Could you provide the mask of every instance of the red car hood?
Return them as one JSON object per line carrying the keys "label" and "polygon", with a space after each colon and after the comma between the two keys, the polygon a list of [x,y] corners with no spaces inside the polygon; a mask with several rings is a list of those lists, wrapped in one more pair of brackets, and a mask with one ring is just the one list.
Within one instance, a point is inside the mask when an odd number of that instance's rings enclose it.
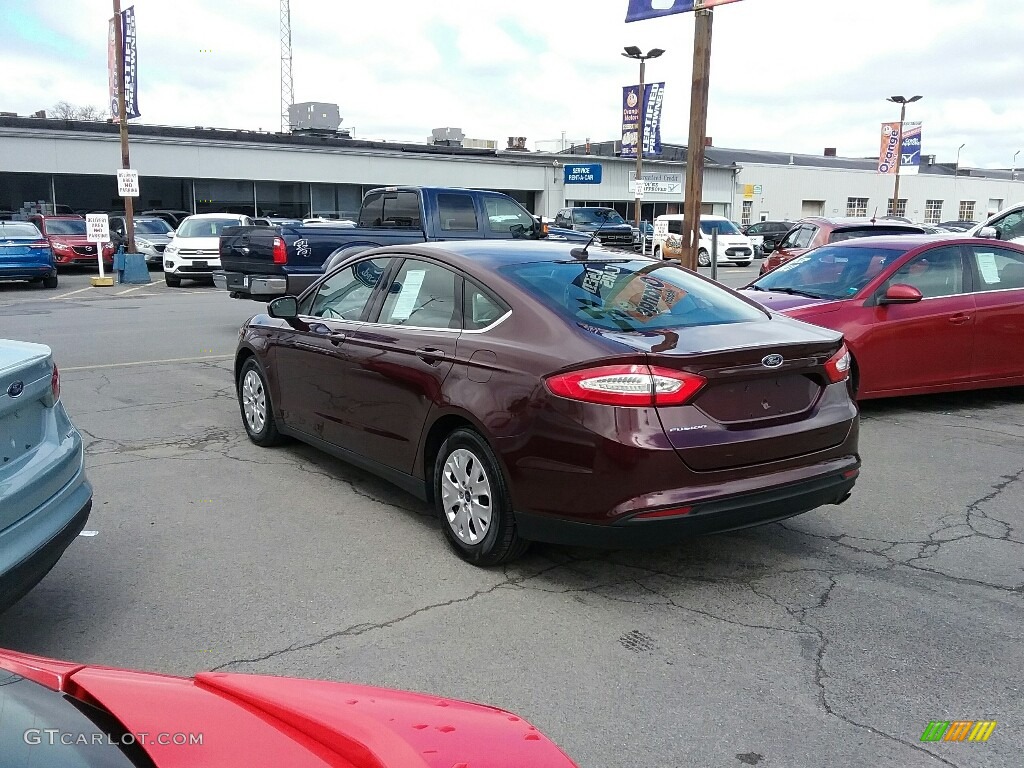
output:
{"label": "red car hood", "polygon": [[131,734],[202,734],[202,744],[139,742],[159,768],[206,766],[272,766],[336,768],[489,768],[576,768],[575,764],[536,728],[511,713],[495,708],[426,695],[365,686],[289,678],[221,673],[198,673],[193,679],[76,664],[0,650],[0,667],[111,712]]}
{"label": "red car hood", "polygon": [[824,313],[838,310],[842,302],[838,300],[813,298],[785,293],[745,289],[740,291],[746,297],[772,310],[787,313],[795,308],[808,309],[813,307],[816,313]]}
{"label": "red car hood", "polygon": [[86,235],[76,235],[54,234],[47,236],[50,241],[74,246],[75,245],[87,245],[91,243],[87,239]]}

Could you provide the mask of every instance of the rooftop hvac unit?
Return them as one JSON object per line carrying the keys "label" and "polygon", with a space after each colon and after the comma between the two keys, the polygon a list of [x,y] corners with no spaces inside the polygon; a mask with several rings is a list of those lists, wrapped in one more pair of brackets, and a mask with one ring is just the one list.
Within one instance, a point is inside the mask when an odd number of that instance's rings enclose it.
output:
{"label": "rooftop hvac unit", "polygon": [[528,151],[526,144],[528,139],[525,137],[516,137],[510,136],[508,139],[508,143],[507,150],[512,151]]}
{"label": "rooftop hvac unit", "polygon": [[296,131],[330,133],[334,134],[338,132],[342,120],[338,104],[315,102],[305,102],[290,105],[288,110],[291,129]]}
{"label": "rooftop hvac unit", "polygon": [[462,146],[465,139],[465,135],[461,128],[447,127],[433,129],[430,138],[430,143],[436,146]]}

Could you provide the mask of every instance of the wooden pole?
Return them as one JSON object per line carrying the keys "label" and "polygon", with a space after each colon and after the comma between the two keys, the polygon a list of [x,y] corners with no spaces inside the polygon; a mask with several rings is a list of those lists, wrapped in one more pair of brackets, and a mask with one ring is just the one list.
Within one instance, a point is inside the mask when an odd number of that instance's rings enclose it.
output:
{"label": "wooden pole", "polygon": [[895,171],[895,177],[893,198],[891,215],[899,215],[898,208],[900,184],[900,173],[902,161],[902,135],[905,118],[906,102],[904,101],[901,105],[901,112],[898,130],[899,136],[897,144],[897,159]]}
{"label": "wooden pole", "polygon": [[699,238],[705,147],[706,120],[709,95],[709,81],[713,15],[710,9],[695,11],[695,28],[689,132],[686,163],[686,183],[685,190],[682,265],[690,269],[696,269]]}
{"label": "wooden pole", "polygon": [[[125,76],[125,66],[123,44],[123,33],[120,0],[113,0],[114,21],[116,41],[115,59],[116,63],[118,89],[118,104],[122,168],[130,169],[130,162],[126,111]],[[135,253],[136,249],[134,233],[134,201],[132,197],[126,195],[123,199],[125,210],[127,245],[126,243],[126,253]]]}

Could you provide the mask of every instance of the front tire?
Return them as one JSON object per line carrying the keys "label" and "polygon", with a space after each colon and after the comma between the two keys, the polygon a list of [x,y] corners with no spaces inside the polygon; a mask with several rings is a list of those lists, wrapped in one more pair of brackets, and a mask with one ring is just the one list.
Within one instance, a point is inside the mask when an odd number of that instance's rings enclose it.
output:
{"label": "front tire", "polygon": [[169,287],[181,287],[181,278],[170,274],[165,272],[164,276],[165,278],[165,284]]}
{"label": "front tire", "polygon": [[704,249],[700,249],[698,253],[697,261],[699,266],[706,267],[711,265],[710,255],[708,251]]}
{"label": "front tire", "polygon": [[246,360],[240,372],[237,384],[237,391],[240,410],[244,427],[251,441],[260,446],[269,447],[279,444],[284,441],[276,426],[269,390],[263,370],[255,358],[251,357]]}
{"label": "front tire", "polygon": [[458,555],[471,564],[482,567],[494,566],[516,559],[526,551],[529,543],[518,536],[506,481],[493,451],[480,435],[471,429],[463,428],[452,432],[441,446],[434,463],[434,501],[446,539]]}

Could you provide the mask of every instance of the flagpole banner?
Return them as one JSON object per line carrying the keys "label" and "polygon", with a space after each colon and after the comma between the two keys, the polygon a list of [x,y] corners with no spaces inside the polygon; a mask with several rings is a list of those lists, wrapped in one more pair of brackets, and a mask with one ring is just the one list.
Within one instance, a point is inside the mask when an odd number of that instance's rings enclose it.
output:
{"label": "flagpole banner", "polygon": [[901,133],[902,137],[900,155],[900,174],[916,174],[919,170],[921,158],[921,140],[922,122],[904,122]]}
{"label": "flagpole banner", "polygon": [[136,23],[134,5],[122,11],[122,60],[124,64],[124,82],[126,113],[128,119],[139,117],[137,69],[137,46]]}
{"label": "flagpole banner", "polygon": [[629,0],[625,22],[630,22],[705,9],[738,1],[739,0]]}
{"label": "flagpole banner", "polygon": [[[643,147],[644,157],[662,155],[661,120],[665,82],[644,84],[644,118]],[[640,126],[639,85],[623,87],[622,116],[622,140],[621,157],[636,157],[637,145],[640,138]]]}
{"label": "flagpole banner", "polygon": [[111,115],[115,123],[119,121],[118,89],[117,82],[117,70],[116,35],[115,18],[109,19],[108,34],[108,78],[109,102]]}
{"label": "flagpole banner", "polygon": [[896,168],[900,161],[900,122],[882,123],[879,160],[877,170],[881,174],[896,174]]}

